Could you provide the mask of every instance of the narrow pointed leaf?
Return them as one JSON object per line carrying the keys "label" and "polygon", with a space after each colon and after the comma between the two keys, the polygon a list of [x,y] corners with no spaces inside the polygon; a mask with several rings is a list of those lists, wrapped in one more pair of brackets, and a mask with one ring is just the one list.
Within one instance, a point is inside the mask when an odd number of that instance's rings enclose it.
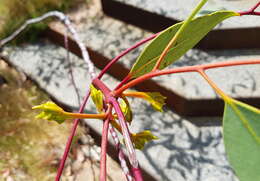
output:
{"label": "narrow pointed leaf", "polygon": [[225,106],[223,121],[224,137],[224,142],[226,151],[229,161],[240,181],[245,181],[260,180],[259,168],[260,162],[260,110],[246,104],[237,101],[233,101],[230,103],[226,103]]}
{"label": "narrow pointed leaf", "polygon": [[136,149],[140,149],[140,150],[144,148],[144,145],[148,142],[153,140],[157,140],[159,138],[155,136],[148,130],[146,130],[139,133],[135,134],[132,134],[131,138],[134,144]]}
{"label": "narrow pointed leaf", "polygon": [[132,121],[133,116],[131,108],[129,104],[128,104],[123,100],[120,104],[121,109],[125,117],[125,120],[129,123],[133,122]]}
{"label": "narrow pointed leaf", "polygon": [[[120,107],[124,115],[126,121],[131,124],[133,117],[133,115],[131,107],[127,99],[125,98],[127,97],[123,97],[121,104],[120,102]],[[113,118],[116,119],[118,119],[118,117],[116,113],[114,115],[113,113]]]}
{"label": "narrow pointed leaf", "polygon": [[37,106],[35,106],[31,109],[39,109],[43,111],[37,115],[36,118],[49,120],[51,121],[55,121],[59,123],[59,124],[63,123],[66,119],[70,119],[72,117],[70,116],[65,114],[65,111],[60,107],[54,103],[50,101],[49,101],[45,103]]}
{"label": "narrow pointed leaf", "polygon": [[165,101],[166,97],[162,96],[159,92],[149,92],[148,91],[146,100],[150,102],[155,110],[162,112],[163,112],[163,109],[162,108],[165,103]]}
{"label": "narrow pointed leaf", "polygon": [[[235,16],[239,16],[239,14],[235,12],[231,11],[218,11],[213,13],[196,18],[191,21],[177,39],[177,41],[174,46],[170,49],[164,59],[160,65],[159,69],[163,69],[177,60],[182,56],[190,49],[194,47],[204,36],[218,24],[224,20],[230,17]],[[130,72],[131,77],[135,78],[150,72],[153,68],[164,49],[175,34],[181,26],[183,22],[174,25],[165,30],[158,35],[143,51],[138,58],[136,62],[132,68]]]}
{"label": "narrow pointed leaf", "polygon": [[91,92],[91,96],[92,100],[96,106],[97,109],[99,113],[101,113],[103,109],[103,95],[101,91],[97,89],[92,85],[90,87]]}

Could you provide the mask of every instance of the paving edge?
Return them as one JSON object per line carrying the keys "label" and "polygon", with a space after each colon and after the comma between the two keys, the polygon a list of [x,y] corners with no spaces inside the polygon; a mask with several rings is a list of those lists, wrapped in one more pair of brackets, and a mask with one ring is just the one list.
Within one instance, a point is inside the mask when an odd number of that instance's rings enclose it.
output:
{"label": "paving edge", "polygon": [[[111,0],[101,0],[103,10],[106,15],[110,16],[125,22],[153,32],[158,32],[178,22],[178,20],[170,18],[160,15],[126,4],[117,1]],[[260,36],[260,27],[255,27],[253,28],[238,28],[218,30],[214,30],[210,32],[200,41],[196,47],[204,50],[209,49],[232,49],[259,48]],[[131,14],[131,16],[128,15]]]}

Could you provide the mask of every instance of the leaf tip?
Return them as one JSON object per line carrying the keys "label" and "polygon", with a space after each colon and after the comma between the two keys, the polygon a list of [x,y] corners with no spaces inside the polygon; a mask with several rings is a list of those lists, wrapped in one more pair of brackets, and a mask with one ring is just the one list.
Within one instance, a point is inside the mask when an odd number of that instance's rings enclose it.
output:
{"label": "leaf tip", "polygon": [[50,101],[47,102],[42,104],[32,107],[33,110],[37,109],[41,109],[42,110],[35,118],[39,119],[43,119],[51,121],[55,121],[60,124],[64,122],[65,120],[69,118],[70,117],[66,115],[64,110],[60,107],[54,103]]}
{"label": "leaf tip", "polygon": [[140,150],[143,149],[146,143],[153,140],[158,140],[159,138],[151,133],[149,130],[146,130],[139,133],[135,134],[132,134],[132,141],[134,142],[135,148]]}

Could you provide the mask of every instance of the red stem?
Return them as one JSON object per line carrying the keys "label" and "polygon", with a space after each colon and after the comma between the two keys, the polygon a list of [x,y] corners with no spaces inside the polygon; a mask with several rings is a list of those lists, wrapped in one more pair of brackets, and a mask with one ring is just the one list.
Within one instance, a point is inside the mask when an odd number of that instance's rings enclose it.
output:
{"label": "red stem", "polygon": [[[131,170],[134,176],[134,178],[138,178],[139,180],[143,180],[142,173],[141,174],[141,170],[138,166],[138,168],[132,168]],[[137,181],[137,180],[136,179],[136,181]]]}
{"label": "red stem", "polygon": [[111,117],[111,109],[112,109],[111,105],[107,105],[109,106],[104,106],[108,108],[107,109],[106,113],[107,117],[104,121],[103,124],[102,137],[101,150],[100,167],[100,181],[106,181],[107,176],[106,171],[106,157],[107,151],[108,135],[109,124]]}
{"label": "red stem", "polygon": [[239,16],[248,15],[258,15],[259,17],[260,13],[260,12],[255,12],[255,10],[259,7],[260,3],[260,1],[249,10],[247,11],[237,12],[241,15]]}
{"label": "red stem", "polygon": [[121,95],[121,93],[127,89],[132,87],[144,81],[152,78],[158,76],[169,74],[187,72],[192,72],[197,71],[203,69],[203,70],[215,68],[230,66],[242,65],[251,64],[260,64],[260,60],[245,60],[241,61],[236,61],[220,62],[209,64],[197,65],[193,66],[189,66],[176,68],[165,70],[159,70],[148,73],[133,80],[129,82],[120,88],[114,91],[113,94],[116,97]]}
{"label": "red stem", "polygon": [[[133,168],[138,169],[139,169],[138,164],[137,158],[136,157],[136,153],[133,146],[130,136],[130,134],[127,123],[126,123],[124,115],[121,109],[117,100],[111,94],[111,90],[98,79],[94,79],[92,83],[93,83],[94,86],[100,90],[101,90],[105,97],[107,102],[108,103],[112,104],[114,109],[118,116],[119,122],[122,129],[122,133],[125,141],[126,149],[127,147],[128,157],[130,162]],[[139,176],[134,179],[137,181],[143,181],[142,177]]]}
{"label": "red stem", "polygon": [[110,118],[109,117],[104,121],[103,125],[102,136],[101,151],[100,168],[100,181],[106,181],[106,157],[107,149],[108,135],[108,131]]}
{"label": "red stem", "polygon": [[117,113],[122,130],[123,135],[125,140],[125,144],[127,149],[130,163],[131,163],[132,169],[133,174],[135,181],[143,181],[143,179],[142,175],[141,170],[139,167],[138,161],[136,155],[136,153],[131,140],[129,130],[127,125],[125,119],[124,115],[120,107],[118,101],[117,103],[116,99],[113,99],[112,102],[114,108],[116,113]]}
{"label": "red stem", "polygon": [[122,129],[122,133],[124,137],[125,141],[125,144],[128,152],[129,160],[131,164],[134,168],[138,168],[138,162],[136,158],[136,154],[132,143],[129,131],[128,126],[126,123],[124,115],[119,105],[119,104],[116,99],[112,99],[111,102],[112,103],[116,113],[117,113],[120,125]]}
{"label": "red stem", "polygon": [[149,41],[157,36],[159,33],[155,34],[154,34],[147,38],[143,40],[142,40],[131,47],[127,49],[121,53],[107,64],[103,70],[101,71],[97,78],[100,79],[101,79],[103,75],[107,72],[110,67],[122,57],[124,56],[134,49],[140,46],[148,41]]}
{"label": "red stem", "polygon": [[116,86],[115,90],[121,87],[127,82],[131,79],[131,75],[129,74]]}

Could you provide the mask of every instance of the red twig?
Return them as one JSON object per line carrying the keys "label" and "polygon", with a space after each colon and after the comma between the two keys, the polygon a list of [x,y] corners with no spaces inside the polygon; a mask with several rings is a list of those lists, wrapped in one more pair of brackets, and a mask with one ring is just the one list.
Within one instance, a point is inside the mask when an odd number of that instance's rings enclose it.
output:
{"label": "red twig", "polygon": [[106,158],[107,150],[108,136],[109,122],[111,118],[110,119],[111,113],[111,106],[109,105],[107,112],[107,118],[105,120],[103,124],[102,136],[101,151],[100,168],[100,181],[106,181],[107,174],[106,173]]}
{"label": "red twig", "polygon": [[102,181],[106,181],[107,176],[106,172],[107,174],[107,166],[106,162],[107,152],[107,140],[108,134],[109,118],[108,118],[104,121],[103,126],[102,135],[101,150],[100,167],[100,175],[99,180]]}
{"label": "red twig", "polygon": [[129,82],[123,86],[113,92],[114,97],[115,96],[117,96],[121,95],[121,93],[127,89],[136,85],[144,81],[152,78],[158,76],[176,73],[189,72],[195,72],[201,69],[205,70],[208,69],[223,67],[230,66],[242,65],[253,64],[260,64],[260,60],[244,60],[242,61],[234,61],[220,62],[208,64],[199,65],[182,67],[165,70],[159,70],[152,72],[148,73]]}
{"label": "red twig", "polygon": [[[101,90],[105,97],[106,102],[112,104],[114,109],[118,116],[119,122],[122,129],[122,133],[125,141],[126,149],[128,153],[128,157],[132,167],[139,170],[138,163],[136,156],[136,153],[134,149],[132,141],[131,141],[129,129],[127,124],[123,113],[116,98],[111,95],[111,90],[98,79],[94,79],[93,81],[93,85],[97,88]],[[144,180],[140,176],[141,174],[138,174],[135,178],[136,181],[140,181]],[[139,172],[141,173],[141,171]]]}
{"label": "red twig", "polygon": [[[131,170],[134,176],[134,178],[138,178],[139,180],[143,180],[142,173],[141,174],[141,170],[138,166],[138,168],[132,168]],[[137,180],[136,179],[136,181],[137,181]]]}
{"label": "red twig", "polygon": [[117,89],[121,87],[128,82],[131,78],[131,74],[128,74],[116,87],[115,89]]}
{"label": "red twig", "polygon": [[260,16],[260,12],[259,12],[254,11],[260,6],[260,1],[249,10],[247,11],[237,12],[241,15],[239,16],[248,15],[256,15]]}

